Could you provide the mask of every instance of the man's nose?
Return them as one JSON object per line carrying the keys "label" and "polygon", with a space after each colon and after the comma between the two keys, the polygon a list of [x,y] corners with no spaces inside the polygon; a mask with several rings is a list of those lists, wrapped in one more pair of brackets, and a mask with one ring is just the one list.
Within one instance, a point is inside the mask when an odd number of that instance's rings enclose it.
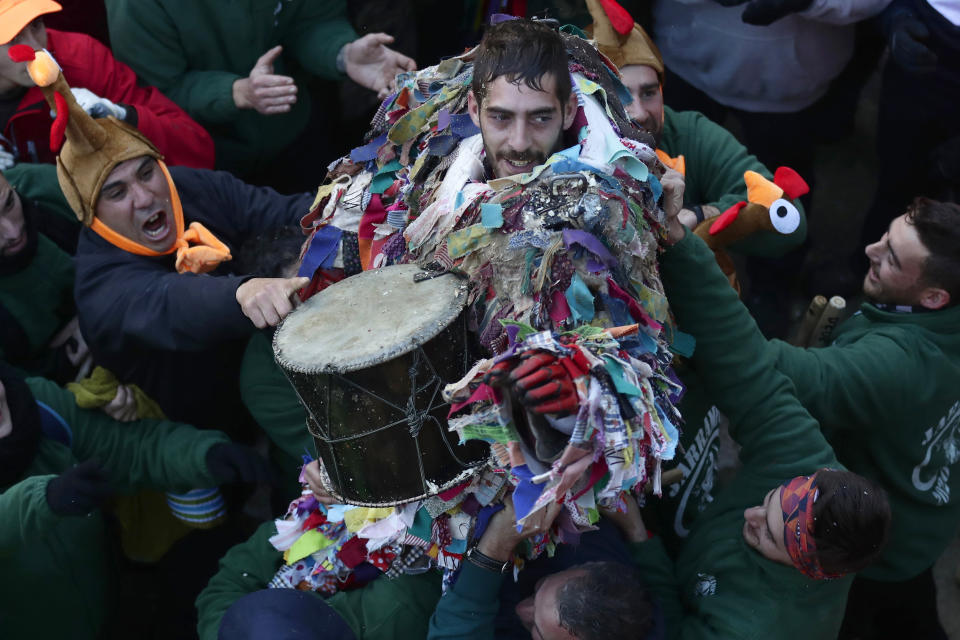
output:
{"label": "man's nose", "polygon": [[144,185],[135,182],[131,187],[131,195],[132,193],[134,207],[138,209],[144,209],[150,207],[153,203],[153,195]]}
{"label": "man's nose", "polygon": [[20,234],[20,229],[7,217],[0,217],[0,241],[11,241],[16,239]]}
{"label": "man's nose", "polygon": [[871,261],[876,259],[879,255],[879,250],[881,245],[880,241],[872,244],[867,245],[864,250],[866,255]]}
{"label": "man's nose", "polygon": [[633,101],[629,103],[626,110],[629,116],[638,122],[642,122],[646,120],[649,115],[638,95],[633,94]]}
{"label": "man's nose", "polygon": [[530,129],[527,123],[524,119],[516,118],[511,129],[508,145],[511,150],[523,152],[530,148]]}

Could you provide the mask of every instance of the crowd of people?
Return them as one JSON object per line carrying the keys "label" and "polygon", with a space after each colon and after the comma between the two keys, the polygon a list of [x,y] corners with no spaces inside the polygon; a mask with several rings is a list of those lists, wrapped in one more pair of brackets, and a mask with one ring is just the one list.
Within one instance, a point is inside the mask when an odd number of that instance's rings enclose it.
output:
{"label": "crowd of people", "polygon": [[[960,95],[960,10],[945,0],[656,0],[652,3],[480,1],[452,9],[427,0],[398,3],[420,19],[419,40],[445,29],[441,53],[356,22],[383,3],[334,1],[0,0],[0,636],[7,638],[516,638],[943,638],[931,569],[960,525],[960,132],[952,109]],[[435,278],[453,271],[468,287],[464,379],[445,381],[451,444],[482,439],[491,453],[452,484],[376,508],[340,498],[318,419],[274,355],[273,333],[302,303],[356,275],[398,264],[417,264]],[[833,270],[857,274],[857,291],[834,291],[863,301],[819,349],[795,345],[789,295],[800,290],[817,143],[847,122],[866,68],[883,64],[878,127],[879,186],[863,226],[863,253],[835,258]],[[351,105],[339,104],[338,82],[362,88],[371,123],[361,140],[343,140]],[[368,433],[357,394],[340,409]],[[386,449],[376,455],[398,468],[411,462]],[[309,549],[294,543],[293,528],[314,535]],[[364,323],[343,309],[344,326]]]}

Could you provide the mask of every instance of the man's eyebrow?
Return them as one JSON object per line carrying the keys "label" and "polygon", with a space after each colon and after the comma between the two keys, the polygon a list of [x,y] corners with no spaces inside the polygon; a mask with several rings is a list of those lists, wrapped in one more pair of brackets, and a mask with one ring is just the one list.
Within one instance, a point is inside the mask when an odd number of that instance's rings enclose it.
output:
{"label": "man's eyebrow", "polygon": [[660,85],[658,84],[660,83],[647,83],[649,84],[644,84],[639,86],[640,91],[641,90],[647,90],[658,89]]}
{"label": "man's eyebrow", "polygon": [[[100,193],[103,193],[111,188],[123,185],[123,181],[119,180],[105,184],[101,189]],[[152,157],[146,156],[137,168],[136,173],[139,174],[147,164],[154,160]]]}

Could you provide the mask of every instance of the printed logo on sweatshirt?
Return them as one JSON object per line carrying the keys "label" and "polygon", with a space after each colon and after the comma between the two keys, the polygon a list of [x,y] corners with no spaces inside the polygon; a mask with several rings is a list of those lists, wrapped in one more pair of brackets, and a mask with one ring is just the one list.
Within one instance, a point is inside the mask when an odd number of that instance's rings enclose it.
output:
{"label": "printed logo on sweatshirt", "polygon": [[714,595],[717,588],[717,580],[715,576],[698,572],[697,576],[698,580],[694,586],[694,595],[697,597],[704,597]]}
{"label": "printed logo on sweatshirt", "polygon": [[[671,486],[667,495],[672,498],[681,495],[674,519],[674,530],[679,537],[686,537],[689,533],[688,525],[713,501],[712,492],[715,486],[717,475],[717,460],[719,449],[719,429],[720,411],[714,406],[709,409],[704,419],[703,425],[696,435],[693,442],[688,446],[678,467],[683,473],[683,480]],[[694,511],[687,517],[688,506]]]}
{"label": "printed logo on sweatshirt", "polygon": [[949,482],[951,468],[960,458],[960,433],[960,400],[949,409],[936,426],[929,429],[924,433],[921,445],[926,448],[925,457],[913,470],[912,482],[917,491],[930,492],[939,505],[947,504],[951,497]]}

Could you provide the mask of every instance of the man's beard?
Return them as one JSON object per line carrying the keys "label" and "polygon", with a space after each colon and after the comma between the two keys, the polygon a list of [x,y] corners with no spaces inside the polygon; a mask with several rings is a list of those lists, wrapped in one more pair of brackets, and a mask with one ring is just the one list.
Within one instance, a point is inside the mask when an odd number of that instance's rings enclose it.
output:
{"label": "man's beard", "polygon": [[[644,123],[631,118],[631,122],[638,128],[652,136],[655,142],[655,148],[659,148],[663,131],[663,123],[662,121],[658,123],[656,121]],[[650,123],[650,127],[645,125]]]}

